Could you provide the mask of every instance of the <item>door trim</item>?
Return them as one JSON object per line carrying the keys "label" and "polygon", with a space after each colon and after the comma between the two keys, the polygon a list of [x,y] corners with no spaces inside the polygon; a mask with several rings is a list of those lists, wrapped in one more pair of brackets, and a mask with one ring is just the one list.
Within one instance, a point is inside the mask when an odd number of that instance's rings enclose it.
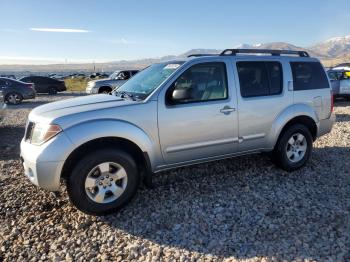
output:
{"label": "door trim", "polygon": [[234,137],[236,138],[229,138],[216,140],[201,142],[194,143],[183,145],[181,145],[171,146],[165,149],[166,153],[173,153],[182,151],[187,150],[196,149],[211,146],[221,145],[225,144],[236,143],[238,142],[238,137]]}

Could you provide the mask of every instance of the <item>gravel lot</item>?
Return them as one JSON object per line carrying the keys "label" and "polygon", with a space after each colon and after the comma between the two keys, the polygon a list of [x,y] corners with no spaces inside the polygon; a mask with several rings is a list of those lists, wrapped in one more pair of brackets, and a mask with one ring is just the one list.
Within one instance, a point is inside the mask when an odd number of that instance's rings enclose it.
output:
{"label": "gravel lot", "polygon": [[257,155],[237,158],[165,172],[155,178],[156,189],[141,189],[131,203],[120,212],[106,217],[92,217],[77,211],[69,202],[64,186],[60,193],[49,193],[32,185],[24,176],[19,157],[19,142],[23,135],[26,118],[31,108],[50,101],[63,99],[73,96],[68,94],[53,96],[40,96],[34,101],[28,101],[19,106],[10,107],[0,127],[0,261],[27,260],[86,260],[185,261],[278,261],[285,260],[350,261],[350,102],[341,101],[336,104],[337,121],[332,132],[317,141],[310,163],[302,170],[292,173],[286,173],[274,167],[265,155]]}

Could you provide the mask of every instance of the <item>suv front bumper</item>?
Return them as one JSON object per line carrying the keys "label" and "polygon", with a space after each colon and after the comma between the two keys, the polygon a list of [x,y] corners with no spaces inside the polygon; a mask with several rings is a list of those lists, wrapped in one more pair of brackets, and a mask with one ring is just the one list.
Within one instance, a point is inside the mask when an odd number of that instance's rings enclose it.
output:
{"label": "suv front bumper", "polygon": [[23,139],[22,138],[21,145],[21,159],[24,169],[25,174],[32,183],[40,187],[50,191],[58,191],[60,186],[60,182],[61,174],[62,170],[68,150],[72,148],[73,144],[69,140],[63,132],[52,139],[44,144],[39,146],[31,144]]}

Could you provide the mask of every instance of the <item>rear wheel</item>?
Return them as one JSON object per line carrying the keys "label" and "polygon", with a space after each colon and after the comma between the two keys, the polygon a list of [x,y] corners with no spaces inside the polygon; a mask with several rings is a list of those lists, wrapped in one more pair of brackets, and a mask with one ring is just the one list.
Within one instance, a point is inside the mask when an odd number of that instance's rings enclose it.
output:
{"label": "rear wheel", "polygon": [[132,157],[123,151],[107,149],[105,150],[100,150],[89,155],[80,160],[69,177],[67,183],[67,189],[71,202],[80,210],[88,214],[102,215],[114,212],[128,202],[135,195],[139,181],[139,176],[136,164]]}
{"label": "rear wheel", "polygon": [[22,102],[23,98],[21,94],[14,92],[10,92],[12,93],[7,94],[5,100],[8,104],[17,105],[15,104],[20,104]]}
{"label": "rear wheel", "polygon": [[306,126],[299,124],[295,124],[287,129],[281,136],[278,141],[273,152],[273,159],[276,164],[283,169],[287,171],[293,171],[298,169],[304,166],[308,160],[311,154],[313,140],[311,134],[309,130]]}

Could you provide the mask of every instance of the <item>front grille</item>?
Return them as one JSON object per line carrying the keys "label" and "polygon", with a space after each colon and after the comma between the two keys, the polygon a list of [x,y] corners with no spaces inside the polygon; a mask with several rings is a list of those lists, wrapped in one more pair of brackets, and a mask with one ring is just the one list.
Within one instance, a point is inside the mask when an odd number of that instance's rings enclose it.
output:
{"label": "front grille", "polygon": [[31,140],[32,132],[34,128],[34,122],[28,122],[27,127],[25,133],[25,141],[29,141]]}

